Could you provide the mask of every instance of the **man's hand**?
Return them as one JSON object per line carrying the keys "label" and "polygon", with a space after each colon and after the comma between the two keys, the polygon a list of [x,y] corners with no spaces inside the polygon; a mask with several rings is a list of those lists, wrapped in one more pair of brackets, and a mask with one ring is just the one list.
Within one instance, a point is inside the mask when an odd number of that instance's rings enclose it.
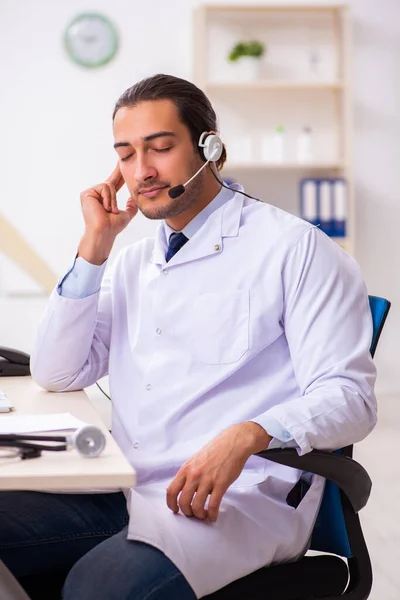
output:
{"label": "man's hand", "polygon": [[85,233],[78,248],[78,254],[93,264],[101,264],[107,259],[117,235],[123,231],[137,212],[137,207],[131,198],[128,199],[125,210],[119,210],[117,204],[117,193],[125,183],[118,163],[111,175],[102,183],[86,190],[81,193],[81,203],[85,224]]}
{"label": "man's hand", "polygon": [[[242,424],[231,426],[207,444],[182,466],[167,489],[167,505],[174,513],[178,513],[179,509],[188,517],[194,516],[200,519],[208,519],[216,522],[221,501],[227,489],[239,476],[248,458],[253,454],[267,448],[272,439],[261,426],[252,422],[246,422]],[[208,497],[209,501],[207,510],[205,507]]]}

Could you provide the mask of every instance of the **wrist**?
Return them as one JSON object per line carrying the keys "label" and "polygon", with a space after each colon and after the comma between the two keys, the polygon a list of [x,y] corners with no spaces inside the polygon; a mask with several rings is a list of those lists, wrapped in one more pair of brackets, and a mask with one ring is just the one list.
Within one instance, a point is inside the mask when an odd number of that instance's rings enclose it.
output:
{"label": "wrist", "polygon": [[247,421],[241,424],[241,425],[244,436],[246,449],[249,455],[255,454],[262,451],[267,449],[270,443],[273,438],[266,431],[262,426],[257,423],[251,421]]}
{"label": "wrist", "polygon": [[77,256],[83,258],[88,262],[95,265],[100,266],[107,260],[112,249],[115,238],[110,239],[110,238],[87,232],[86,231],[79,244]]}

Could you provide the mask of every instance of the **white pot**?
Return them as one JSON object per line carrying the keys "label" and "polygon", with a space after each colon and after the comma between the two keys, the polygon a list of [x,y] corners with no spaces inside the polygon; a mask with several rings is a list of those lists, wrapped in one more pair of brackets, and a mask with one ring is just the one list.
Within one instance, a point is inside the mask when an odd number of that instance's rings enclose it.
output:
{"label": "white pot", "polygon": [[234,67],[233,71],[235,82],[253,82],[258,80],[260,76],[260,59],[256,57],[246,56],[242,56],[234,63]]}

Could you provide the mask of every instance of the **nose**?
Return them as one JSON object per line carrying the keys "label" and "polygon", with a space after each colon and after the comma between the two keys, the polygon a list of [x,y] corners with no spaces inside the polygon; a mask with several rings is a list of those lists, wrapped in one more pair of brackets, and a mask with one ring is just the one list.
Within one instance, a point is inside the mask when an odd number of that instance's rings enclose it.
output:
{"label": "nose", "polygon": [[136,159],[136,163],[135,178],[138,183],[143,183],[148,180],[157,177],[157,171],[155,167],[151,163],[151,159],[148,154],[138,153]]}

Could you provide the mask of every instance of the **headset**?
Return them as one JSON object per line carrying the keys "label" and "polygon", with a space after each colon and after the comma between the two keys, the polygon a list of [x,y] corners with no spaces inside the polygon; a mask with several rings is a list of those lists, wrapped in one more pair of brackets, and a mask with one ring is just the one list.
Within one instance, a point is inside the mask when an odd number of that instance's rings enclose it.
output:
{"label": "headset", "polygon": [[[185,183],[171,188],[168,192],[169,197],[173,199],[177,198],[183,194],[187,185],[198,176],[201,171],[208,165],[213,176],[220,184],[221,186],[231,190],[229,186],[225,185],[215,172],[210,163],[218,161],[221,158],[223,150],[223,142],[219,135],[215,133],[203,132],[200,137],[197,145],[201,148],[200,153],[205,161],[206,161],[190,179]],[[259,201],[261,200],[242,191],[240,193],[249,198]]]}
{"label": "headset", "polygon": [[[22,459],[27,459],[39,457],[42,451],[63,451],[75,449],[83,456],[93,458],[99,456],[104,450],[106,441],[103,432],[97,427],[89,425],[79,428],[72,434],[68,436],[24,435],[26,434],[0,434],[0,447],[10,448],[18,450],[17,454]],[[62,442],[59,444],[54,444],[54,442]],[[47,442],[41,444],[36,442]],[[14,456],[14,453],[9,456]]]}

